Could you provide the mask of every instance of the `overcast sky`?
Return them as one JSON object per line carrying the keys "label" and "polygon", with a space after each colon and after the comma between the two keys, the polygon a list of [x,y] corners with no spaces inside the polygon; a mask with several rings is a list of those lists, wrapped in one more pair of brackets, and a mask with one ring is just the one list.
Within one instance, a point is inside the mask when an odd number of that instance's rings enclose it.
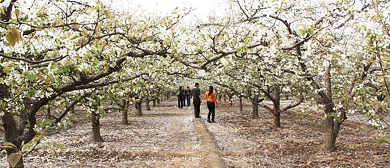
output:
{"label": "overcast sky", "polygon": [[226,5],[226,0],[115,0],[114,2],[118,9],[129,10],[133,9],[139,6],[149,12],[158,14],[159,13],[170,13],[177,7],[182,8],[180,7],[185,7],[189,8],[190,7],[194,8],[193,14],[194,14],[201,19],[205,18],[211,14],[216,13],[222,13],[226,9],[222,7]]}

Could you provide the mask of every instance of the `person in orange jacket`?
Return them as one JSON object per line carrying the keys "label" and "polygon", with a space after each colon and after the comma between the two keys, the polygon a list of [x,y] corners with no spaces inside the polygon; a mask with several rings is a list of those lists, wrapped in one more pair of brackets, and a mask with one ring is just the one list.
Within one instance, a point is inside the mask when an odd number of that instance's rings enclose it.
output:
{"label": "person in orange jacket", "polygon": [[[215,110],[216,104],[218,104],[217,98],[215,93],[214,92],[213,86],[209,86],[209,90],[204,94],[204,98],[207,102],[207,106],[209,111],[208,115],[207,122],[212,123],[210,122],[215,123]],[[210,117],[211,115],[211,119],[210,121]]]}

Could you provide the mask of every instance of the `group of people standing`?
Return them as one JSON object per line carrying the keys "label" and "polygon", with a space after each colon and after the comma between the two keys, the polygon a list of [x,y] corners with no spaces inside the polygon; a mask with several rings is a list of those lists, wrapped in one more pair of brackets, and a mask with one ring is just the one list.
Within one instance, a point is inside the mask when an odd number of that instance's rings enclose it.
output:
{"label": "group of people standing", "polygon": [[[199,83],[196,83],[194,88],[191,91],[189,87],[188,86],[186,90],[184,90],[182,86],[180,86],[178,96],[178,106],[179,108],[183,108],[186,100],[187,102],[187,106],[191,106],[190,100],[192,96],[193,100],[195,118],[201,118],[200,115],[200,106],[202,102],[200,98],[201,93]],[[207,122],[211,123],[215,123],[215,108],[218,102],[217,99],[213,86],[209,86],[209,88],[204,95],[203,99],[207,101],[207,106],[209,111],[208,115]]]}
{"label": "group of people standing", "polygon": [[178,108],[182,108],[184,107],[186,103],[184,102],[187,102],[187,106],[191,106],[191,101],[190,101],[192,96],[192,92],[188,86],[186,90],[185,91],[181,85],[179,88],[179,92],[177,96],[178,96]]}

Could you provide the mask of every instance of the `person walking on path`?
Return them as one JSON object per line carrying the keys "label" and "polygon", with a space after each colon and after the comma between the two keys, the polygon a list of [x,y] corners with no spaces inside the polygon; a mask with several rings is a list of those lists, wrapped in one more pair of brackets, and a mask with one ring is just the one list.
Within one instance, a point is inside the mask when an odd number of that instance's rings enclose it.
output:
{"label": "person walking on path", "polygon": [[194,109],[195,118],[200,118],[200,107],[201,103],[200,94],[199,83],[196,83],[195,85],[195,89],[194,87],[191,92],[192,92],[193,99]]}
{"label": "person walking on path", "polygon": [[191,106],[191,101],[192,93],[189,87],[187,87],[187,89],[185,91],[185,95],[187,103],[187,106]]}
{"label": "person walking on path", "polygon": [[[217,103],[218,103],[216,95],[213,91],[213,86],[209,86],[209,90],[205,93],[204,98],[207,102],[207,106],[209,111],[208,115],[207,122],[212,123],[210,122],[215,123],[215,108]],[[210,119],[211,116],[211,121]]]}
{"label": "person walking on path", "polygon": [[183,107],[185,103],[185,93],[182,86],[179,87],[179,92],[177,96],[178,98],[178,108],[183,108]]}

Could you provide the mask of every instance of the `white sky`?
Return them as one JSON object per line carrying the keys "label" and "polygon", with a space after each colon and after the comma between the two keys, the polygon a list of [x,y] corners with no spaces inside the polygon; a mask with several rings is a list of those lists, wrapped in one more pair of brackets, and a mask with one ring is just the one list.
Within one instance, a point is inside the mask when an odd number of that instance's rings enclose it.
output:
{"label": "white sky", "polygon": [[118,9],[129,10],[139,7],[143,8],[149,12],[158,14],[161,13],[170,13],[177,7],[181,8],[184,7],[188,8],[190,7],[194,8],[193,14],[194,14],[200,19],[205,19],[207,16],[222,13],[226,10],[223,6],[226,6],[226,0],[114,0],[115,4],[118,8]]}

